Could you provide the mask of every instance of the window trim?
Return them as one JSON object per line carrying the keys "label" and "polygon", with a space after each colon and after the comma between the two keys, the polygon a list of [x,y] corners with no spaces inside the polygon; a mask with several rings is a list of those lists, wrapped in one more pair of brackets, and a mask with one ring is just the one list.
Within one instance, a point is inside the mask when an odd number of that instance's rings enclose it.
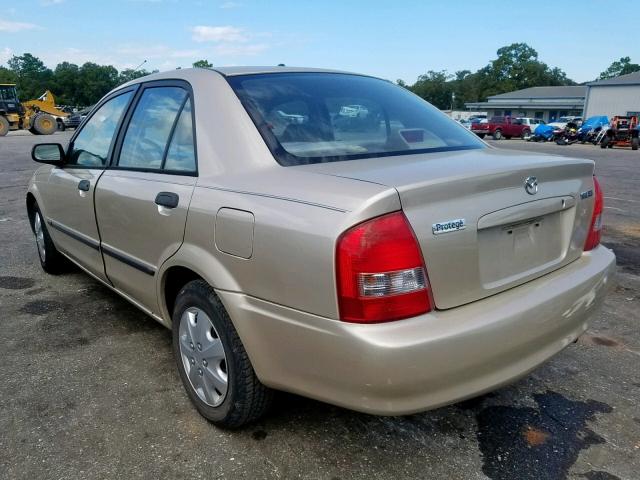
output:
{"label": "window trim", "polygon": [[[138,83],[140,87],[132,100],[132,105],[127,112],[124,118],[115,143],[113,154],[107,167],[108,170],[130,171],[171,175],[195,177],[199,176],[198,150],[197,147],[197,132],[195,116],[195,106],[193,89],[190,83],[184,80],[173,79],[175,80],[160,80]],[[186,91],[187,95],[179,110],[171,130],[165,150],[163,158],[163,163],[159,169],[138,167],[127,167],[118,165],[125,136],[135,111],[145,90],[153,88],[161,88],[164,87],[176,87],[181,88]],[[178,119],[186,103],[187,99],[191,101],[191,110],[194,150],[195,170],[191,171],[175,170],[167,170],[163,169],[164,164],[166,157],[167,150],[173,138]]]}
{"label": "window trim", "polygon": [[[115,151],[115,147],[123,125],[136,97],[136,94],[141,84],[137,84],[111,92],[101,99],[91,110],[87,116],[76,129],[70,140],[65,153],[64,163],[61,168],[74,169],[85,169],[104,170],[108,169],[112,161]],[[66,163],[72,150],[76,139],[82,132],[87,124],[95,114],[99,110],[107,103],[115,98],[130,92],[134,92],[125,108],[123,114],[116,127],[115,132],[111,140],[110,146],[107,155],[106,163],[100,166],[90,165],[84,165],[70,164]]]}

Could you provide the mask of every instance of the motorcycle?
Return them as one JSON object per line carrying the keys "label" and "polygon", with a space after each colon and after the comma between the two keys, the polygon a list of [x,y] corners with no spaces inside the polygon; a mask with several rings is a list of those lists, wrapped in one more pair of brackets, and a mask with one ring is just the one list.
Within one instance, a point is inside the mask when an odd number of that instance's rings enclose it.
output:
{"label": "motorcycle", "polygon": [[577,136],[580,143],[584,144],[588,142],[597,145],[602,137],[601,132],[607,129],[609,124],[609,120],[607,116],[594,116],[588,118],[578,130]]}
{"label": "motorcycle", "polygon": [[529,136],[528,141],[533,141],[538,142],[543,141],[551,141],[554,136],[555,127],[544,124],[539,124],[535,129],[532,135]]}
{"label": "motorcycle", "polygon": [[554,131],[554,140],[557,145],[569,145],[578,142],[578,125],[574,122],[568,122],[564,129],[558,131]]}

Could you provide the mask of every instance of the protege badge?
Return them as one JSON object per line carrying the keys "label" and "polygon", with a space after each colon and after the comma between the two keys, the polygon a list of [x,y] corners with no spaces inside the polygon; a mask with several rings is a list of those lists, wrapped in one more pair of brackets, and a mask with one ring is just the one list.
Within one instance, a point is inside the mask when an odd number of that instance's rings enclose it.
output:
{"label": "protege badge", "polygon": [[437,235],[465,229],[465,219],[456,219],[443,222],[435,223],[432,226],[432,231],[434,235]]}

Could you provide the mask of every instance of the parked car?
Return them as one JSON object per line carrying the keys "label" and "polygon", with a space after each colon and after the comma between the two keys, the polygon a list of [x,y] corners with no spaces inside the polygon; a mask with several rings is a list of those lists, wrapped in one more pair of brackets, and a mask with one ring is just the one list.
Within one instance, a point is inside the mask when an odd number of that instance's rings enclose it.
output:
{"label": "parked car", "polygon": [[525,138],[531,135],[531,131],[530,126],[525,124],[518,118],[514,118],[507,116],[493,116],[485,123],[472,123],[471,131],[483,139],[487,135],[491,135],[494,140],[509,139],[513,137],[518,137]]}
{"label": "parked car", "polygon": [[70,115],[64,118],[64,124],[65,128],[77,128],[91,110],[92,107],[88,107]]}
{"label": "parked car", "polygon": [[532,135],[535,131],[536,128],[540,125],[545,125],[545,123],[542,119],[525,117],[519,117],[518,119],[523,123],[521,124],[528,126],[529,128],[529,135]]}
{"label": "parked car", "polygon": [[364,105],[352,105],[342,106],[339,112],[339,115],[349,117],[363,117],[368,115],[368,110]]}
{"label": "parked car", "polygon": [[471,128],[472,122],[468,120],[464,119],[461,119],[457,120],[461,125],[470,130]]}
{"label": "parked car", "polygon": [[[231,67],[218,69],[185,69],[146,76],[116,89],[99,102],[66,145],[48,143],[34,146],[31,156],[43,164],[30,179],[25,201],[41,265],[46,272],[60,273],[68,259],[172,331],[176,365],[189,398],[204,417],[225,427],[238,427],[263,415],[272,399],[272,389],[285,390],[363,412],[384,415],[410,414],[474,396],[518,379],[566,347],[587,329],[613,279],[616,257],[600,243],[603,194],[595,177],[593,161],[493,149],[408,90],[372,77],[312,69]],[[355,102],[367,102],[368,117],[333,125],[331,118]],[[303,115],[303,123],[270,123],[279,113]]]}
{"label": "parked car", "polygon": [[548,124],[552,126],[559,130],[565,129],[568,123],[573,123],[579,128],[582,124],[582,117],[578,116],[563,116],[557,120]]}
{"label": "parked car", "polygon": [[485,121],[487,120],[487,116],[486,115],[478,114],[479,115],[474,115],[470,117],[468,119],[470,123],[480,123],[481,121]]}

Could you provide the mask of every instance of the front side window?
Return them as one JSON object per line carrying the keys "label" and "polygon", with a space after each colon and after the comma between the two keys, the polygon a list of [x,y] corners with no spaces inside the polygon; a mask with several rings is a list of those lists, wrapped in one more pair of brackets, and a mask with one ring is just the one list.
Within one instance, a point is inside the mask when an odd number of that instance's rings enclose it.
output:
{"label": "front side window", "polygon": [[105,166],[112,141],[118,125],[134,92],[127,92],[109,100],[100,107],[89,119],[73,142],[66,164],[94,167],[101,167]]}
{"label": "front side window", "polygon": [[180,87],[154,87],[144,90],[133,114],[125,135],[119,157],[118,166],[127,168],[160,170],[162,168],[167,146],[179,115],[188,100],[188,93]]}
{"label": "front side window", "polygon": [[484,144],[473,134],[412,93],[387,81],[356,75],[324,73],[278,73],[232,76],[227,79],[258,128],[277,161],[283,165],[292,165],[440,151],[485,148]]}
{"label": "front side window", "polygon": [[0,86],[0,100],[16,101],[17,100],[17,96],[15,87],[11,86]]}

